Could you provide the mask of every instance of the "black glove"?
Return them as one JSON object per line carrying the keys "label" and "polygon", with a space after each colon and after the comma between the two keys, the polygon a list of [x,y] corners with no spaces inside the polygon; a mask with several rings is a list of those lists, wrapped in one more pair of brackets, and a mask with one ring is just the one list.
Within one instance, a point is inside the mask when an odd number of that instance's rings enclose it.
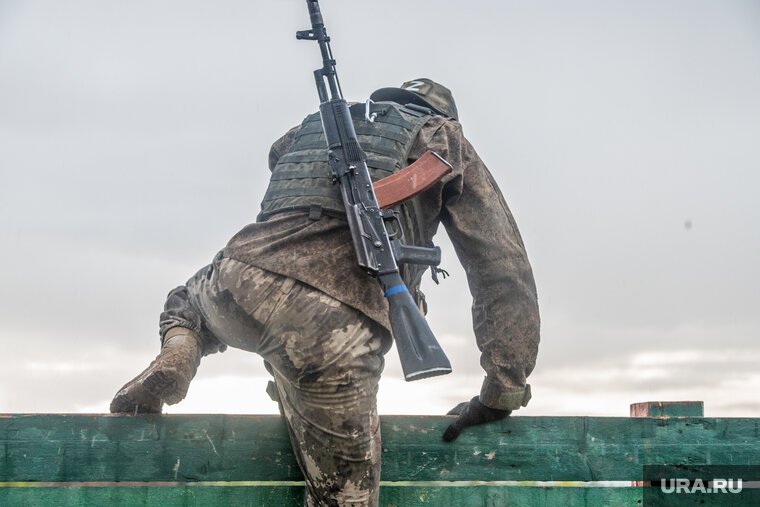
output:
{"label": "black glove", "polygon": [[494,409],[486,406],[481,403],[478,396],[474,396],[469,402],[462,402],[446,414],[459,416],[447,429],[443,435],[444,442],[450,442],[456,439],[464,428],[475,425],[487,423],[503,419],[511,414],[511,410],[504,410]]}

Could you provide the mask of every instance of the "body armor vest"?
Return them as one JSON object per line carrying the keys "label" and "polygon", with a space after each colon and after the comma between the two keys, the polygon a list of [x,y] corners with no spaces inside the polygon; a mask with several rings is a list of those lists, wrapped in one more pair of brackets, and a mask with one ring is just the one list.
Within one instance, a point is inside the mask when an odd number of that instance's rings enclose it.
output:
{"label": "body armor vest", "polygon": [[[338,217],[345,217],[345,210],[338,184],[334,182],[328,162],[325,137],[319,112],[305,118],[288,152],[280,157],[272,172],[269,185],[262,202],[258,221],[264,221],[276,214],[288,211],[308,211],[310,219],[319,219],[322,214]],[[429,110],[415,109],[388,102],[373,104],[372,112],[378,113],[373,123],[365,119],[365,104],[357,104],[349,108],[359,142],[367,157],[367,164],[372,180],[376,181],[397,172],[405,167],[409,152],[419,131],[433,113]],[[432,242],[425,242],[421,230],[418,198],[412,198],[396,207],[403,232],[403,244],[432,247]],[[401,275],[410,290],[418,288],[421,277],[427,266],[410,265],[400,265]]]}

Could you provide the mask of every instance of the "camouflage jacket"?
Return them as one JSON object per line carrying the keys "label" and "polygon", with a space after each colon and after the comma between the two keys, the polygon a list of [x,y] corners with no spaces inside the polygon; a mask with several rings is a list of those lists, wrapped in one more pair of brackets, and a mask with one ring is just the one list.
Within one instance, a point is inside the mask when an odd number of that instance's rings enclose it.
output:
{"label": "camouflage jacket", "polygon": [[[526,404],[530,397],[530,386],[525,382],[535,363],[539,339],[539,316],[534,278],[519,231],[503,196],[490,173],[462,132],[461,124],[454,120],[433,115],[422,128],[412,146],[408,162],[412,163],[429,149],[438,153],[453,166],[453,171],[420,196],[422,212],[421,229],[425,240],[431,242],[440,222],[444,225],[466,274],[473,301],[472,308],[474,332],[486,375],[480,395],[481,402],[494,408],[515,410]],[[355,308],[390,330],[387,314],[387,304],[377,281],[369,277],[357,266],[347,221],[327,216],[315,221],[303,213],[283,213],[261,223],[250,224],[232,238],[225,249],[225,256],[304,282]],[[293,142],[298,126],[273,144],[269,157],[270,171]]]}

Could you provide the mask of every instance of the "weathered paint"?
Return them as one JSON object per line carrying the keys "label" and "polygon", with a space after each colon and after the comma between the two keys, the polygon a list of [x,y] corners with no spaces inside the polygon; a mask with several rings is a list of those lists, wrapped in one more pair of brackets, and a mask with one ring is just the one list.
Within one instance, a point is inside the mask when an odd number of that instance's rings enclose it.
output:
{"label": "weathered paint", "polygon": [[635,403],[630,405],[630,417],[704,417],[704,403],[701,401],[661,401],[659,402],[645,402]]}
{"label": "weathered paint", "polygon": [[[452,418],[415,416],[382,416],[383,458],[381,497],[385,505],[502,505],[506,500],[521,505],[567,504],[572,505],[637,504],[641,487],[584,487],[576,481],[640,481],[643,464],[757,464],[760,457],[760,419],[687,417],[665,418],[512,417],[496,423],[467,429],[454,443],[443,443],[440,437]],[[299,505],[302,492],[302,477],[293,456],[283,420],[278,416],[206,415],[122,416],[102,415],[0,415],[0,505],[29,505],[48,504],[81,505],[110,503],[178,505],[214,504]],[[536,488],[532,481],[567,481]]]}
{"label": "weathered paint", "polygon": [[[210,506],[216,505],[301,507],[304,487],[284,486],[273,488],[233,486],[229,487],[207,487],[185,486],[172,488],[162,487],[96,487],[0,489],[0,504],[18,506],[59,505],[146,505],[179,506],[189,505]],[[438,487],[407,487],[381,486],[380,505],[402,507],[419,505],[471,507],[517,505],[529,507],[535,506],[564,505],[598,507],[602,505],[640,505],[642,497],[641,488],[555,488],[533,487],[495,487],[491,486],[450,488]]]}

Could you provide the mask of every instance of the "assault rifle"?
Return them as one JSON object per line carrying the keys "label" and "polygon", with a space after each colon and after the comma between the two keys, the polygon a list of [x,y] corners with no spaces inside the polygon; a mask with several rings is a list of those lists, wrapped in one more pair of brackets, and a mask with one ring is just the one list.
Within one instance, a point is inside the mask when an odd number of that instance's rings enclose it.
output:
{"label": "assault rifle", "polygon": [[366,162],[367,158],[359,144],[347,103],[342,94],[328,37],[317,0],[307,0],[312,29],[296,32],[297,39],[318,41],[324,66],[314,72],[320,103],[320,114],[326,138],[328,160],[334,181],[339,183],[359,266],[370,275],[377,278],[389,303],[389,318],[406,381],[410,381],[450,373],[451,365],[410,294],[399,273],[398,261],[435,266],[440,263],[440,249],[402,245],[398,236],[399,232],[389,236],[385,222],[396,221],[396,232],[401,230],[393,210],[384,210],[379,206]]}

